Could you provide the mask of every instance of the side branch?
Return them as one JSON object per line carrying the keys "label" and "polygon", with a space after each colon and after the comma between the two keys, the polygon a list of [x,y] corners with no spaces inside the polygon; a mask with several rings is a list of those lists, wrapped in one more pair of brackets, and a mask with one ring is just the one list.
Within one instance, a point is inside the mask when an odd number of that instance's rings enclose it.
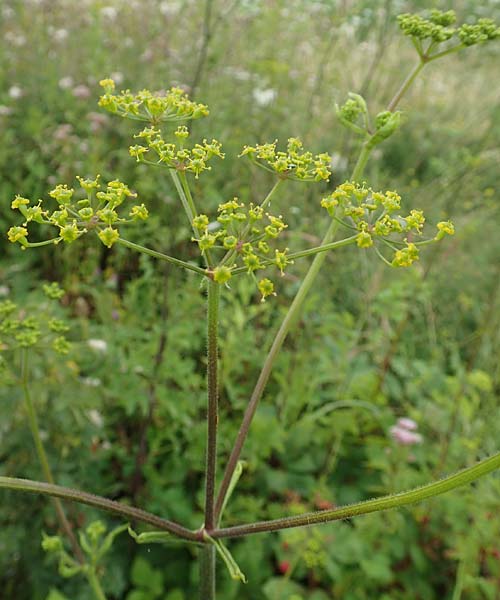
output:
{"label": "side branch", "polygon": [[26,479],[6,477],[0,476],[0,488],[39,494],[76,502],[97,508],[131,520],[135,520],[151,525],[156,528],[187,540],[199,541],[200,537],[197,532],[191,531],[176,523],[162,518],[138,508],[125,505],[107,498],[65,487]]}
{"label": "side branch", "polygon": [[500,452],[490,457],[484,459],[473,466],[462,470],[441,480],[407,491],[381,497],[330,510],[308,513],[301,515],[219,529],[209,533],[212,538],[224,538],[239,537],[262,532],[266,532],[330,522],[404,506],[417,503],[422,501],[445,493],[461,486],[468,484],[500,467]]}

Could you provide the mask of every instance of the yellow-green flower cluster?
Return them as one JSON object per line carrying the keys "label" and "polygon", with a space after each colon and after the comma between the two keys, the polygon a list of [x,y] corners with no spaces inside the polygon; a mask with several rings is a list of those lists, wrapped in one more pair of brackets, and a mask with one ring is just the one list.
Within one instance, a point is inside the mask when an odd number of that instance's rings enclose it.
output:
{"label": "yellow-green flower cluster", "polygon": [[469,46],[486,42],[500,37],[500,29],[492,19],[485,18],[479,19],[475,24],[464,24],[458,28],[452,27],[456,21],[455,11],[451,10],[444,12],[437,9],[432,9],[426,18],[420,15],[407,13],[398,16],[399,25],[404,34],[412,37],[418,40],[430,40],[435,43],[440,43],[445,42],[456,36],[464,46]]}
{"label": "yellow-green flower cluster", "polygon": [[[36,205],[30,206],[30,200],[17,195],[11,205],[12,209],[20,211],[25,220],[22,226],[11,227],[7,233],[9,241],[20,243],[23,248],[61,242],[71,243],[89,231],[95,231],[103,244],[110,248],[119,238],[118,226],[148,219],[148,211],[144,204],[134,205],[124,217],[121,207],[125,200],[137,196],[125,184],[117,180],[101,185],[98,176],[94,180],[77,177],[81,188],[76,194],[74,189],[62,184],[57,185],[48,195],[58,203],[56,209],[51,211],[43,207],[43,201],[39,200]],[[42,224],[54,226],[58,229],[58,236],[45,241],[30,243],[28,239],[28,224],[33,221]]]}
{"label": "yellow-green flower cluster", "polygon": [[174,143],[165,141],[159,129],[152,127],[146,128],[134,137],[144,139],[147,145],[134,145],[129,148],[130,155],[140,162],[151,164],[163,164],[172,169],[184,172],[192,172],[197,179],[203,171],[212,169],[207,164],[209,160],[215,156],[223,159],[225,155],[221,150],[222,146],[216,139],[209,142],[205,139],[200,144],[196,144],[190,149],[184,148],[183,143],[189,134],[186,126],[181,126],[173,133],[180,142],[180,148]]}
{"label": "yellow-green flower cluster", "polygon": [[[21,309],[10,300],[0,301],[0,353],[20,349],[32,348],[41,344],[44,348],[48,346],[60,354],[68,354],[70,345],[64,334],[68,332],[69,328],[66,322],[46,314],[39,309],[37,311]],[[54,299],[60,298],[60,295],[65,293],[55,284],[44,286],[44,291],[49,298]]]}
{"label": "yellow-green flower cluster", "polygon": [[[214,269],[213,278],[219,283],[227,283],[235,271],[240,272],[245,271],[252,275],[256,272],[275,265],[282,274],[288,265],[293,263],[287,256],[288,249],[278,249],[272,247],[274,242],[287,227],[281,216],[276,216],[266,212],[263,207],[251,203],[247,206],[236,198],[219,205],[217,220],[211,227],[208,216],[204,214],[197,215],[193,220],[193,226],[199,233],[199,238],[194,239],[202,252],[219,250],[223,255],[218,267]],[[265,279],[257,284],[263,298],[274,293],[274,287],[270,279]]]}
{"label": "yellow-green flower cluster", "polygon": [[254,146],[245,146],[240,156],[248,156],[253,163],[269,171],[277,174],[281,178],[286,178],[301,181],[315,181],[328,180],[331,174],[330,167],[332,158],[326,153],[314,155],[309,151],[304,151],[302,142],[296,138],[289,138],[286,151],[276,151],[277,142],[261,144]]}
{"label": "yellow-green flower cluster", "polygon": [[104,79],[99,83],[106,93],[100,97],[99,106],[112,113],[128,118],[157,124],[161,122],[176,122],[200,118],[209,114],[207,106],[191,101],[182,89],[173,87],[164,94],[154,94],[147,90],[139,91],[136,95],[127,90],[123,91],[118,94],[114,94],[115,84],[112,79]]}
{"label": "yellow-green flower cluster", "polygon": [[[347,182],[337,187],[330,195],[322,199],[321,206],[327,209],[332,217],[340,220],[348,227],[358,232],[356,238],[357,246],[363,248],[371,248],[377,239],[387,246],[392,248],[395,252],[391,265],[396,266],[409,266],[418,259],[418,245],[426,242],[408,242],[409,236],[422,236],[425,220],[425,216],[421,210],[411,210],[409,214],[405,215],[400,214],[401,204],[401,197],[394,191],[378,192],[359,184],[351,182]],[[438,240],[447,235],[453,235],[454,229],[452,222],[447,221],[438,223],[438,232],[434,239]],[[342,221],[346,216],[351,222]]]}

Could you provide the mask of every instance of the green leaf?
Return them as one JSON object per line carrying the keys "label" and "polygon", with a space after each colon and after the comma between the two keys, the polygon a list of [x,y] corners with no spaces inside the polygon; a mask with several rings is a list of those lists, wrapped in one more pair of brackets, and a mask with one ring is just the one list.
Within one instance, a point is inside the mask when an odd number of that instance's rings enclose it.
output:
{"label": "green leaf", "polygon": [[128,534],[139,544],[160,543],[172,545],[181,544],[191,544],[201,546],[201,543],[178,538],[167,532],[161,531],[145,532],[138,534],[128,525]]}
{"label": "green leaf", "polygon": [[46,600],[69,600],[67,597],[62,594],[57,590],[53,588],[52,588],[46,598]]}
{"label": "green leaf", "polygon": [[117,527],[113,530],[106,536],[97,553],[97,560],[103,557],[111,548],[115,538],[124,531],[128,528],[128,524],[124,524]]}
{"label": "green leaf", "polygon": [[262,587],[267,600],[289,600],[291,595],[299,595],[300,598],[303,592],[303,588],[294,582],[284,578],[272,578]]}
{"label": "green leaf", "polygon": [[239,460],[233,472],[223,504],[220,513],[219,518],[219,522],[220,522],[226,506],[240,478],[243,472],[244,467],[247,465],[246,461]]}
{"label": "green leaf", "polygon": [[143,558],[139,556],[134,561],[131,572],[131,579],[133,584],[150,592],[156,596],[162,593],[163,589],[163,576],[161,572],[152,568],[150,564]]}
{"label": "green leaf", "polygon": [[213,539],[209,535],[205,533],[204,536],[205,539],[210,542],[214,545],[219,555],[224,562],[229,572],[230,576],[233,580],[238,580],[243,583],[247,583],[247,579],[240,569],[238,565],[233,557],[229,551],[220,540]]}

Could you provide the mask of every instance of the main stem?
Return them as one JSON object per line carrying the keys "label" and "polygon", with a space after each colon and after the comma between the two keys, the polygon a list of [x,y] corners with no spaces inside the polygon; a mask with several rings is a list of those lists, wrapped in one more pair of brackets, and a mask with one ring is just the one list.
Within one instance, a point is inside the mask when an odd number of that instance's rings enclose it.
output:
{"label": "main stem", "polygon": [[200,575],[199,596],[200,600],[215,600],[216,578],[216,547],[212,544],[206,544],[200,551],[199,558]]}
{"label": "main stem", "polygon": [[[54,479],[40,434],[38,420],[35,408],[31,398],[29,387],[28,350],[23,348],[21,359],[21,382],[29,425],[39,460],[45,480],[50,484],[54,484]],[[56,498],[52,499],[60,525],[70,541],[74,554],[81,563],[85,562],[84,556],[76,539],[73,529],[66,516],[64,509],[60,500]]]}
{"label": "main stem", "polygon": [[210,531],[215,527],[215,512],[214,508],[215,496],[215,486],[217,446],[218,404],[218,315],[220,288],[218,283],[211,280],[208,283],[207,353],[207,379],[208,395],[207,420],[206,479],[205,508],[205,528]]}
{"label": "main stem", "polygon": [[[207,338],[207,433],[206,458],[205,509],[205,519],[204,528],[209,531],[213,530],[216,524],[215,503],[215,484],[217,460],[218,395],[218,319],[220,288],[219,284],[210,279],[208,283]],[[215,547],[208,543],[200,552],[199,560],[200,574],[200,600],[215,600],[215,583],[216,579],[215,560]]]}

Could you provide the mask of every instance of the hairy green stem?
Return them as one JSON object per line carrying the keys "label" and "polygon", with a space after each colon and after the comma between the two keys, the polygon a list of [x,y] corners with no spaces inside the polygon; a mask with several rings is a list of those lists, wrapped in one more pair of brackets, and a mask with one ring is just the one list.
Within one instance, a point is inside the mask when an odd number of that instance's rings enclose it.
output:
{"label": "hairy green stem", "polygon": [[361,179],[363,173],[374,146],[370,144],[370,139],[363,143],[360,154],[358,158],[357,162],[351,175],[351,180],[357,182]]}
{"label": "hairy green stem", "polygon": [[262,532],[266,532],[330,522],[349,518],[370,513],[382,511],[417,503],[430,498],[443,494],[461,486],[468,484],[500,467],[500,452],[494,455],[439,481],[433,482],[412,490],[385,496],[330,510],[308,513],[301,515],[219,529],[209,533],[212,538],[218,538],[239,537]]}
{"label": "hairy green stem", "polygon": [[148,248],[121,238],[118,238],[117,243],[134,250],[175,265],[197,273],[206,277],[208,272],[204,269],[195,265]]}
{"label": "hairy green stem", "polygon": [[463,43],[443,51],[427,57],[427,63],[453,53],[457,52],[466,47]]}
{"label": "hairy green stem", "polygon": [[[30,395],[29,384],[28,350],[23,348],[21,358],[21,384],[23,392],[26,411],[28,415],[28,419],[29,425],[35,446],[38,458],[45,480],[50,484],[54,484],[54,479],[41,437],[36,410]],[[83,554],[75,536],[73,529],[66,516],[63,506],[59,499],[54,498],[53,502],[60,525],[62,529],[68,538],[76,558],[82,563],[85,561]]]}
{"label": "hairy green stem", "polygon": [[[195,237],[201,235],[201,232],[193,225],[193,220],[197,214],[197,210],[190,190],[186,176],[184,172],[178,172],[174,169],[170,169],[170,173],[189,221],[191,227],[195,236]],[[211,268],[213,264],[210,253],[207,249],[203,254],[207,267]]]}
{"label": "hairy green stem", "polygon": [[[287,259],[292,259],[301,258],[314,255],[331,250],[353,244],[357,240],[358,234],[335,242],[322,245],[309,249],[292,253],[287,255]],[[232,271],[233,275],[248,271],[248,268],[243,266],[237,268]],[[275,264],[275,263],[272,259],[262,261],[262,265],[265,266]]]}
{"label": "hairy green stem", "polygon": [[217,282],[208,281],[208,290],[207,347],[207,385],[208,389],[207,420],[206,476],[205,501],[205,528],[213,529],[216,521],[214,512],[217,447],[218,403],[218,318],[220,286]]}
{"label": "hairy green stem", "polygon": [[404,81],[401,86],[392,99],[388,105],[386,110],[393,112],[396,107],[399,103],[401,99],[413,83],[416,78],[425,65],[426,63],[424,59],[421,59],[415,66]]}
{"label": "hairy green stem", "polygon": [[206,544],[199,552],[199,572],[200,576],[199,589],[199,596],[200,600],[215,600],[216,578],[216,547],[212,544]]}
{"label": "hairy green stem", "polygon": [[94,567],[91,567],[87,570],[86,575],[87,579],[92,589],[97,600],[106,600],[106,596],[103,591],[98,578]]}
{"label": "hairy green stem", "polygon": [[177,191],[185,212],[188,218],[190,224],[193,229],[194,234],[197,236],[198,232],[192,224],[193,220],[196,215],[196,212],[190,204],[183,188],[179,175],[175,169],[170,168],[169,172],[173,181]]}
{"label": "hairy green stem", "polygon": [[76,502],[115,514],[129,520],[134,520],[148,524],[159,530],[166,531],[180,538],[191,541],[200,541],[200,533],[192,531],[172,521],[164,519],[141,509],[117,502],[104,497],[57,485],[31,480],[0,476],[0,488],[39,494]]}

